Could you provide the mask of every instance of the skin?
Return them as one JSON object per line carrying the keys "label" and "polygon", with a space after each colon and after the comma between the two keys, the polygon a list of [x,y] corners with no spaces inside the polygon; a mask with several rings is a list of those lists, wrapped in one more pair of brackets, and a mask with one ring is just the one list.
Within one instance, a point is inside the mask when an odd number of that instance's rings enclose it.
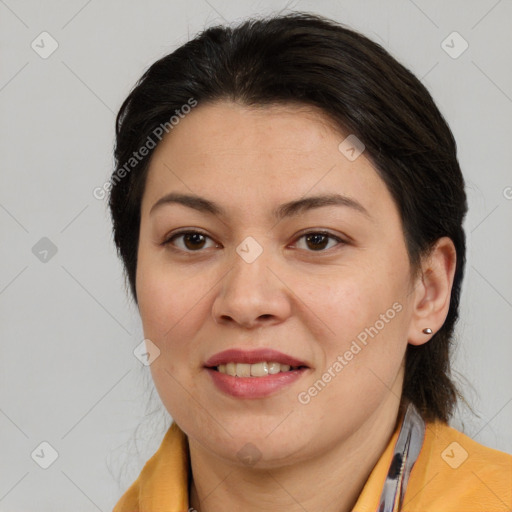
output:
{"label": "skin", "polygon": [[[150,367],[160,398],[171,416],[188,436],[193,478],[190,489],[190,505],[200,512],[226,510],[351,511],[368,476],[395,430],[403,380],[404,354],[408,343],[419,345],[433,337],[421,332],[426,326],[437,332],[447,316],[455,266],[455,250],[449,238],[440,239],[416,279],[411,271],[399,214],[391,195],[364,152],[352,162],[337,149],[345,137],[319,109],[297,105],[248,107],[226,101],[198,105],[162,140],[152,156],[142,204],[136,281],[138,304],[145,334],[161,351]],[[225,395],[216,388],[202,365],[209,357],[227,348],[271,347],[306,362],[309,368],[298,381],[267,398],[243,399]],[[397,302],[403,307],[308,404],[299,403],[297,394],[308,390],[366,328],[371,326]],[[323,206],[277,222],[270,214],[281,203],[336,191],[358,201],[368,211],[369,217],[347,206]],[[220,217],[178,204],[167,204],[150,211],[155,202],[170,192],[194,194],[218,203],[226,212]],[[249,264],[235,250],[249,235],[257,241],[264,251]],[[248,442],[255,446],[261,459],[249,466],[237,454]],[[179,237],[163,245],[179,228],[197,229],[207,235],[205,239]],[[307,242],[302,232],[325,230],[345,243],[330,238]]]}

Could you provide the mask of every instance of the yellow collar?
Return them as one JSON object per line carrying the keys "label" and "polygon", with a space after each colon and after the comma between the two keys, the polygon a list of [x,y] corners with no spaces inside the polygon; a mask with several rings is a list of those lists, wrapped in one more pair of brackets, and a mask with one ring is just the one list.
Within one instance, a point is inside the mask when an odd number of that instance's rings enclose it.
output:
{"label": "yellow collar", "polygon": [[[512,510],[512,456],[483,446],[442,422],[426,423],[425,439],[419,456],[410,476],[403,505],[404,512],[450,512],[463,510],[467,512],[503,512]],[[188,493],[190,465],[187,436],[173,421],[156,453],[147,461],[140,475],[125,493],[114,508],[112,512],[189,512]],[[353,512],[376,512],[377,507],[400,428],[400,421],[397,428],[366,482],[354,508]]]}

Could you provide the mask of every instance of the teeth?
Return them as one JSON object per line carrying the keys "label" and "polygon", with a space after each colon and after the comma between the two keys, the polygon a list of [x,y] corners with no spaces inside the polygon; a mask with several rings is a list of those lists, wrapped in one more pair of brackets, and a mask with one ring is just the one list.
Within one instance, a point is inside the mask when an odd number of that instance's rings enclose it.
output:
{"label": "teeth", "polygon": [[258,363],[250,365],[250,375],[256,377],[262,377],[268,375],[268,366],[267,362],[260,362],[262,363]]}
{"label": "teeth", "polygon": [[286,372],[292,369],[290,365],[281,364],[277,362],[261,362],[253,364],[241,363],[235,363],[231,362],[226,364],[222,364],[217,367],[219,372],[233,376],[244,377],[261,377],[269,375],[273,375],[282,372]]}
{"label": "teeth", "polygon": [[236,368],[236,375],[240,377],[250,377],[251,375],[251,364],[237,363]]}
{"label": "teeth", "polygon": [[269,369],[269,374],[276,374],[280,372],[281,371],[280,366],[281,366],[279,363],[275,362],[271,362],[268,367]]}

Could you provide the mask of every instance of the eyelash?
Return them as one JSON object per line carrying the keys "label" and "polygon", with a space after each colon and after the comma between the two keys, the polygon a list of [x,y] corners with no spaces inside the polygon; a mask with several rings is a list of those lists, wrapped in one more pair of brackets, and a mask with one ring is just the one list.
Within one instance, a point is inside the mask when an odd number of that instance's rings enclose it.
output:
{"label": "eyelash", "polygon": [[[174,251],[189,254],[204,252],[202,249],[195,250],[188,250],[175,247],[172,243],[175,239],[188,234],[199,234],[211,240],[214,240],[204,232],[197,230],[183,230],[177,232],[166,238],[164,242],[160,245],[164,246],[168,246]],[[322,235],[337,241],[339,245],[346,245],[348,242],[326,231],[320,230],[310,230],[299,235],[296,239],[297,241],[309,235]],[[328,249],[321,249],[316,251],[312,250],[308,250],[305,252],[318,253],[324,253],[329,251],[332,247]]]}

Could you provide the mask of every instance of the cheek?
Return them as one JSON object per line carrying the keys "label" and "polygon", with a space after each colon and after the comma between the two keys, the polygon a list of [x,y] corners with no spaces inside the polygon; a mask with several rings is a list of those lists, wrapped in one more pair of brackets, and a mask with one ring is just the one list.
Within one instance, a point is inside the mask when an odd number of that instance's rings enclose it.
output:
{"label": "cheek", "polygon": [[150,242],[141,236],[138,255],[136,278],[137,295],[140,314],[144,328],[145,333],[149,338],[151,334],[160,342],[163,335],[170,330],[186,315],[187,311],[192,309],[194,297],[187,284],[188,278],[176,270],[165,257],[165,251],[157,250],[150,246]]}
{"label": "cheek", "polygon": [[[386,274],[380,270],[356,269],[352,268],[340,272],[334,271],[320,281],[314,281],[305,286],[297,285],[297,289],[302,289],[303,296],[308,298],[308,306],[323,319],[334,342],[347,335],[354,335],[377,322],[381,314],[385,314],[391,308],[395,302],[399,302],[400,296],[396,282],[390,282],[393,278],[386,278]],[[390,314],[394,318],[396,311],[392,310]]]}
{"label": "cheek", "polygon": [[170,370],[179,372],[190,371],[197,365],[200,352],[196,342],[201,327],[208,319],[210,314],[211,291],[215,281],[205,278],[205,272],[199,269],[183,269],[183,267],[172,266],[165,259],[154,256],[144,256],[138,261],[137,280],[137,293],[140,313],[145,337],[150,339],[159,349],[162,356],[155,361],[156,367],[165,366]]}
{"label": "cheek", "polygon": [[[171,269],[166,265],[156,262],[151,263],[146,260],[139,263],[138,288],[139,310],[142,321],[145,338],[149,338],[160,350],[159,356],[152,362],[150,369],[154,383],[162,402],[171,416],[179,418],[184,422],[192,414],[190,406],[190,396],[198,396],[196,378],[200,367],[199,352],[195,342],[198,331],[205,317],[206,298],[207,288],[201,280],[195,280]],[[197,422],[204,421],[198,417]]]}
{"label": "cheek", "polygon": [[381,270],[370,272],[353,272],[349,275],[330,280],[325,288],[318,287],[322,292],[308,291],[311,309],[325,322],[324,336],[317,339],[322,343],[325,360],[321,361],[325,371],[330,370],[338,375],[343,373],[347,378],[345,384],[355,391],[365,381],[369,379],[378,382],[379,378],[388,385],[393,381],[402,361],[406,345],[406,308],[397,278]]}
{"label": "cheek", "polygon": [[188,311],[192,310],[191,295],[186,291],[182,282],[178,279],[172,279],[170,275],[158,272],[153,268],[149,273],[142,270],[143,276],[139,279],[137,288],[140,314],[146,335],[151,333],[161,340],[162,336],[168,331],[171,333],[175,325],[177,325],[180,319],[185,317]]}

